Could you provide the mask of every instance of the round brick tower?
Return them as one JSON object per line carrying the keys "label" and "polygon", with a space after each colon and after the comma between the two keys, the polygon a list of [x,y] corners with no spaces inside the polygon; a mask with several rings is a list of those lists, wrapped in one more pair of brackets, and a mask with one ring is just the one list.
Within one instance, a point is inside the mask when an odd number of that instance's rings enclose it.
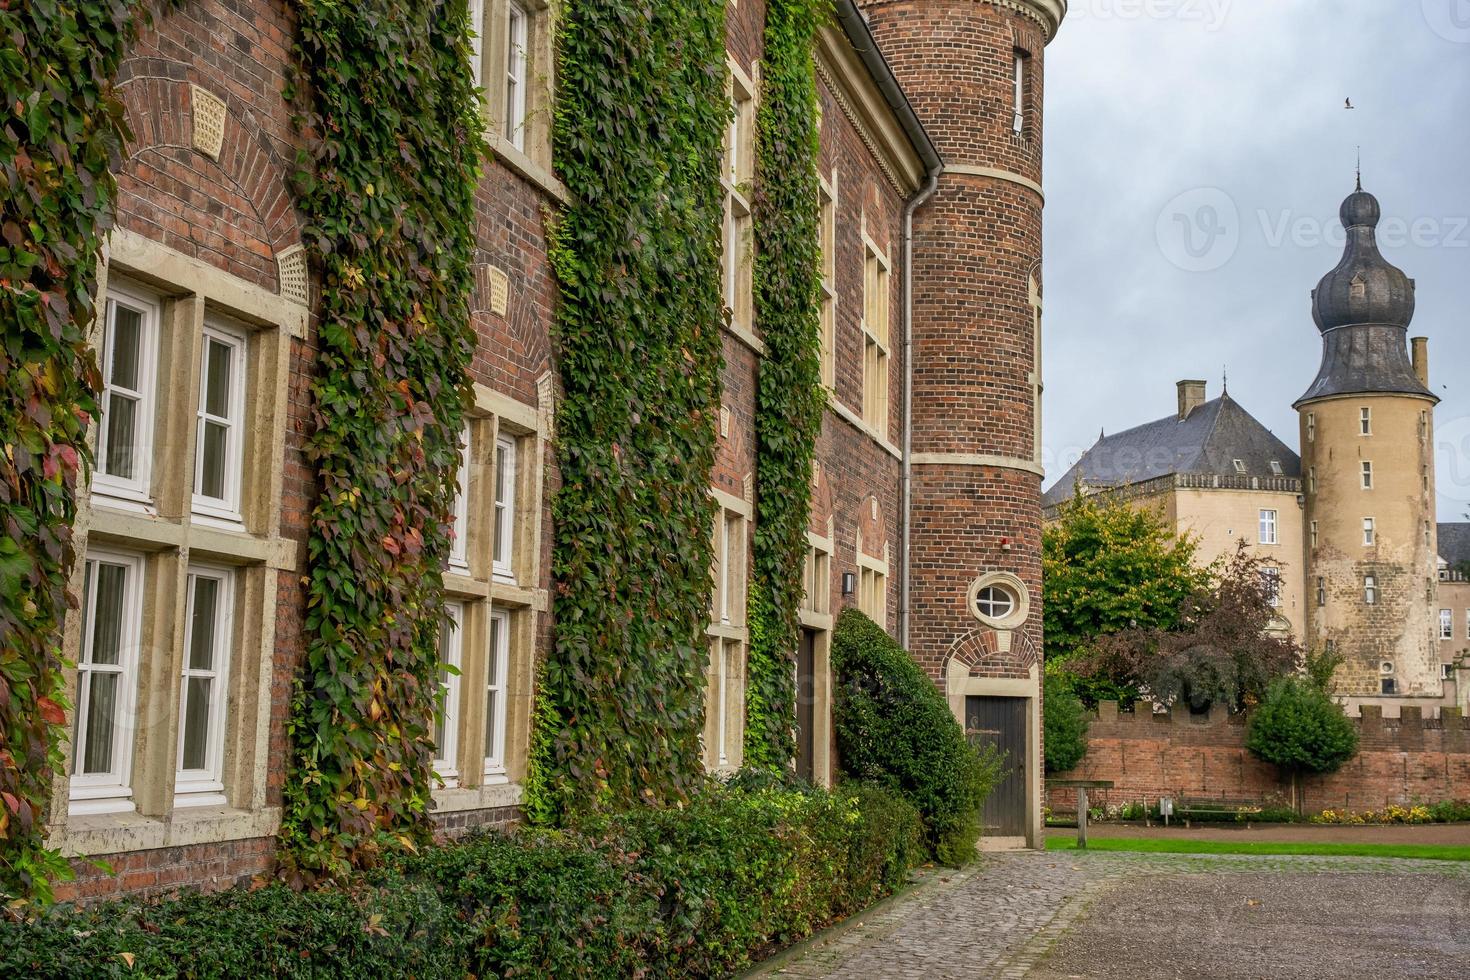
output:
{"label": "round brick tower", "polygon": [[1294,406],[1299,410],[1305,495],[1308,644],[1319,651],[1330,645],[1345,659],[1333,680],[1338,693],[1356,698],[1439,697],[1441,686],[1436,637],[1437,562],[1433,459],[1433,408],[1439,399],[1427,388],[1426,342],[1416,338],[1411,361],[1406,336],[1415,308],[1414,282],[1379,253],[1375,230],[1382,214],[1378,201],[1359,186],[1340,207],[1348,242],[1342,259],[1313,292],[1313,316],[1323,339],[1323,358],[1317,378]]}
{"label": "round brick tower", "polygon": [[1043,52],[1066,14],[1066,0],[867,0],[861,4],[882,50],[945,162],[936,189],[913,215],[912,365],[907,596],[901,616],[905,642],[919,663],[936,679],[968,729],[986,734],[1010,755],[1013,776],[987,802],[986,835],[1040,841],[1041,466],[1040,459]]}

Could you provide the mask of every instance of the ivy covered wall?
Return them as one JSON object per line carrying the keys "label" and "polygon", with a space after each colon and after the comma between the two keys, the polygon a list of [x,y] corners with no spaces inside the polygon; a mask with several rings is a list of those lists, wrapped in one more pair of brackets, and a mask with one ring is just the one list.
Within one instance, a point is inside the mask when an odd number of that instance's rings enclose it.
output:
{"label": "ivy covered wall", "polygon": [[531,808],[559,814],[681,800],[703,776],[698,739],[703,724],[713,509],[708,493],[720,393],[720,255],[722,139],[726,122],[724,5],[703,0],[600,0],[561,8],[553,153],[570,201],[554,230],[553,261],[560,291],[555,337],[563,395],[557,413],[557,448],[562,484],[553,502],[555,642],[541,683],[542,719],[555,718],[556,733],[538,739],[533,765]]}
{"label": "ivy covered wall", "polygon": [[746,764],[776,769],[789,767],[794,757],[795,701],[793,655],[797,647],[814,452],[826,402],[820,383],[817,96],[813,47],[816,31],[831,9],[827,0],[768,0],[761,95],[757,120],[757,161],[754,215],[756,257],[754,275],[756,321],[767,351],[759,366],[756,397],[756,503],[749,610],[750,627],[745,752]]}
{"label": "ivy covered wall", "polygon": [[301,73],[291,90],[306,143],[294,181],[308,226],[304,238],[320,278],[318,353],[312,384],[314,405],[306,453],[319,481],[308,546],[306,638],[287,728],[291,743],[281,838],[283,866],[306,881],[378,862],[384,852],[413,848],[429,840],[444,560],[448,557],[463,413],[471,398],[468,368],[475,341],[468,317],[472,278],[474,194],[484,150],[476,93],[468,69],[468,21],[465,0],[426,4],[370,0],[350,4],[302,0],[296,48]]}

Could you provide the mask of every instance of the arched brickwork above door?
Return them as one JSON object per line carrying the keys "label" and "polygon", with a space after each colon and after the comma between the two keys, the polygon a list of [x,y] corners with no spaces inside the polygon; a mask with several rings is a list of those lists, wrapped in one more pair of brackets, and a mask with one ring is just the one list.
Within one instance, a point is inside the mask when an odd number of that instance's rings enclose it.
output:
{"label": "arched brickwork above door", "polygon": [[1000,647],[1000,637],[997,630],[984,626],[974,628],[955,639],[948,649],[944,659],[946,677],[950,661],[958,661],[971,673],[989,668],[1013,673],[1017,667],[1024,671],[1039,663],[1035,645],[1026,631],[1021,629],[1010,632],[1010,652],[1003,652]]}

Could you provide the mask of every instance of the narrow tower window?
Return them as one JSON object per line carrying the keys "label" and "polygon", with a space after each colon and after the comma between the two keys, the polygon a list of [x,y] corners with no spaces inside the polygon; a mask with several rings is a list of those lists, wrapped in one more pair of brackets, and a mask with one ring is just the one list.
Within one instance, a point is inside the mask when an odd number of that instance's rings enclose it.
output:
{"label": "narrow tower window", "polygon": [[1365,517],[1362,522],[1363,536],[1363,545],[1369,547],[1374,546],[1375,542],[1375,522],[1373,517]]}
{"label": "narrow tower window", "polygon": [[1362,407],[1360,410],[1360,434],[1366,436],[1371,435],[1371,407]]}
{"label": "narrow tower window", "polygon": [[1023,132],[1025,120],[1025,70],[1026,56],[1024,52],[1016,50],[1014,58],[1013,91],[1013,131],[1018,134]]}
{"label": "narrow tower window", "polygon": [[1369,490],[1373,488],[1373,465],[1371,461],[1363,461],[1361,465],[1361,473],[1362,489]]}
{"label": "narrow tower window", "polygon": [[1314,442],[1316,429],[1315,417],[1315,413],[1308,413],[1306,417],[1306,436],[1308,442]]}
{"label": "narrow tower window", "polygon": [[1376,604],[1377,594],[1376,576],[1367,574],[1364,578],[1364,600],[1365,604],[1372,605]]}
{"label": "narrow tower window", "polygon": [[1444,608],[1439,610],[1439,638],[1443,640],[1448,640],[1453,639],[1453,609]]}
{"label": "narrow tower window", "polygon": [[1315,549],[1317,547],[1318,539],[1318,522],[1314,520],[1310,522],[1310,539],[1311,547]]}
{"label": "narrow tower window", "polygon": [[1316,580],[1316,594],[1318,607],[1325,607],[1326,603],[1326,592],[1325,577],[1318,576]]}

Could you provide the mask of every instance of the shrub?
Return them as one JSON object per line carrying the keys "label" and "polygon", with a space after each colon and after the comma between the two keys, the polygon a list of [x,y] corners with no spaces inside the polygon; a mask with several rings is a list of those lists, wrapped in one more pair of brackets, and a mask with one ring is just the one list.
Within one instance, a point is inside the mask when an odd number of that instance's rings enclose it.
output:
{"label": "shrub", "polygon": [[926,821],[928,843],[939,861],[958,866],[972,859],[981,828],[981,805],[1000,774],[1001,762],[994,753],[983,753],[967,741],[944,696],[906,652],[869,618],[850,608],[839,617],[833,637],[832,664],[837,683],[832,714],[841,764],[846,775],[895,791],[914,805]]}
{"label": "shrub", "polygon": [[1066,678],[1049,673],[1045,678],[1043,709],[1045,770],[1049,773],[1071,771],[1086,754],[1089,717],[1081,701],[1074,692]]}
{"label": "shrub", "polygon": [[1264,701],[1249,719],[1245,743],[1251,753],[1291,775],[1294,793],[1302,773],[1329,773],[1337,770],[1357,752],[1358,732],[1336,702],[1308,678],[1288,677],[1277,681],[1270,688]]}
{"label": "shrub", "polygon": [[194,893],[150,904],[124,900],[86,908],[54,907],[24,922],[0,923],[0,977],[208,977],[379,978],[710,976],[736,971],[765,949],[798,939],[835,919],[858,911],[898,886],[921,855],[923,823],[913,806],[884,790],[858,786],[832,793],[812,788],[709,789],[681,809],[642,809],[572,832],[526,829],[513,834],[487,833],[404,857],[346,887],[296,893],[279,884],[209,895]]}

